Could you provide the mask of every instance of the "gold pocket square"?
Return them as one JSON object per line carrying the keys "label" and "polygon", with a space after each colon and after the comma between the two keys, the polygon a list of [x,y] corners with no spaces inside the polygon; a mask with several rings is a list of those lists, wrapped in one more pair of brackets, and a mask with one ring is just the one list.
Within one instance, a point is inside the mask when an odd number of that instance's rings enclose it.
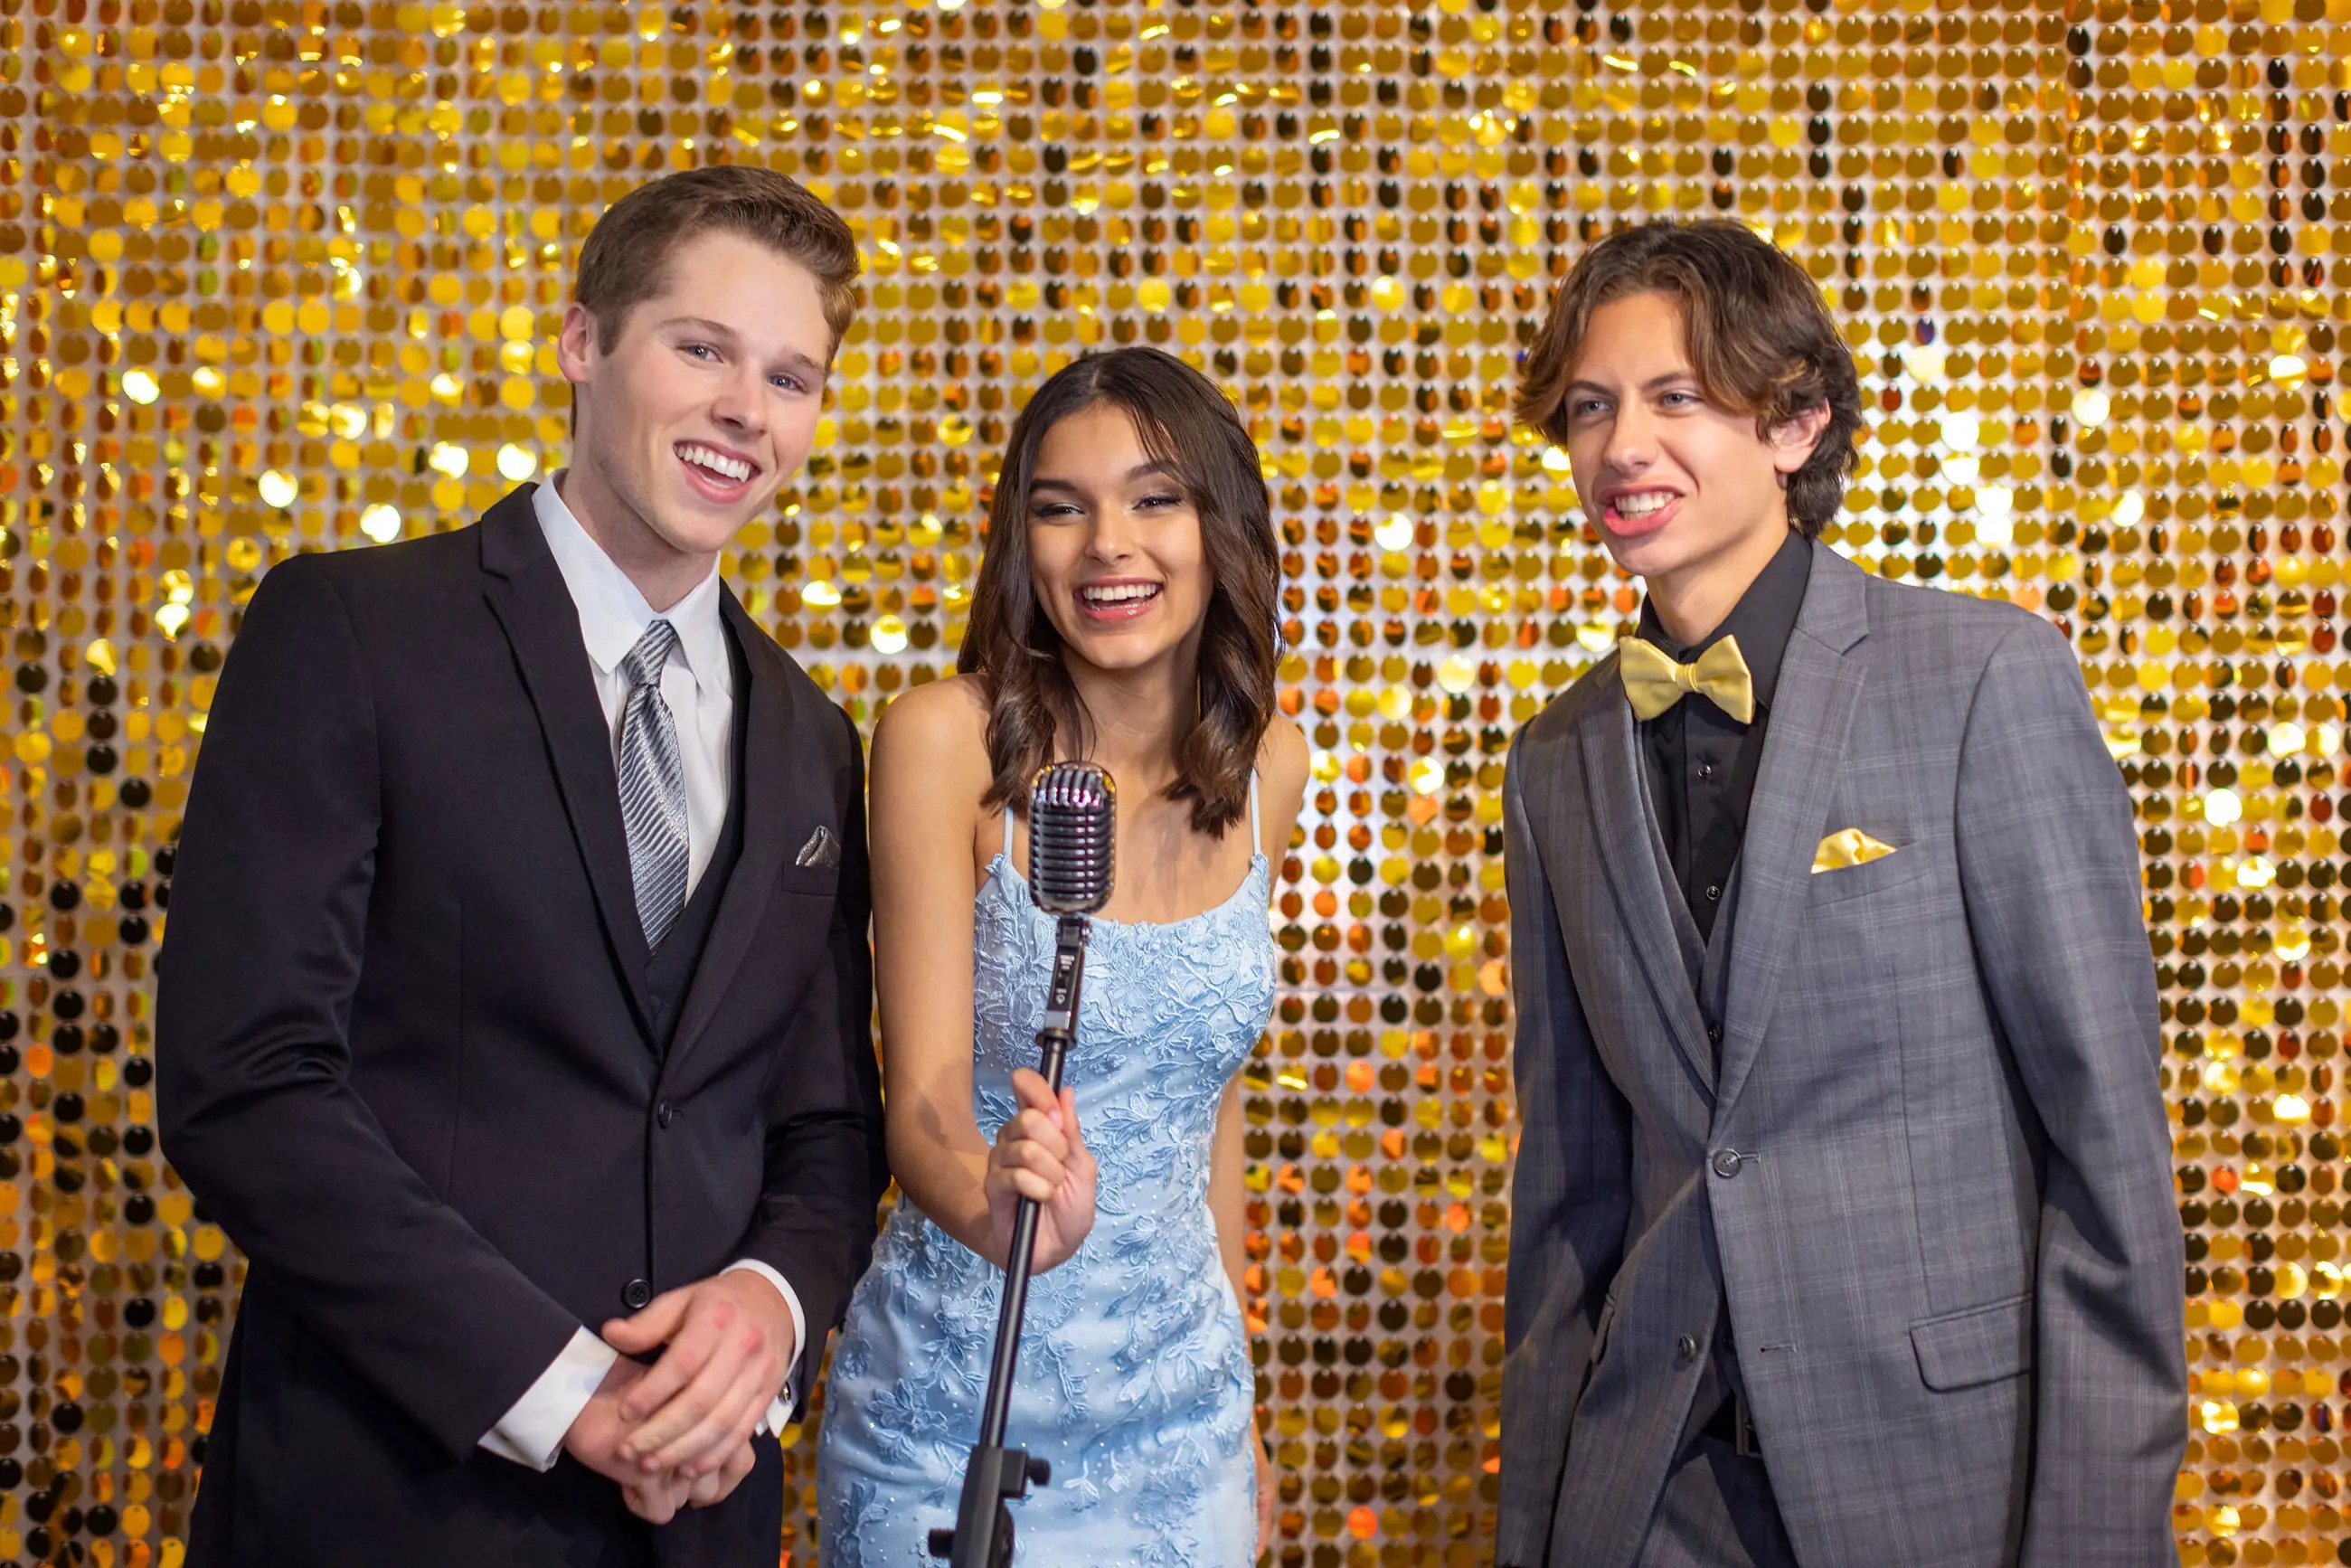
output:
{"label": "gold pocket square", "polygon": [[1864,864],[1895,853],[1896,848],[1876,839],[1856,828],[1847,828],[1824,837],[1819,843],[1811,870],[1815,873]]}

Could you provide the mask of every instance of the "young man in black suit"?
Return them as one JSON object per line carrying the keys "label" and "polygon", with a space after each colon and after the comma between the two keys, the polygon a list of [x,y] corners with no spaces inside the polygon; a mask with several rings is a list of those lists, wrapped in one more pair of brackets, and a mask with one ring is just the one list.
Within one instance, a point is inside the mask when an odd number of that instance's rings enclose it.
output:
{"label": "young man in black suit", "polygon": [[760,169],[719,167],[662,178],[616,204],[588,239],[558,351],[576,407],[573,467],[508,495],[473,527],[393,546],[286,561],[256,591],[220,685],[183,829],[159,999],[160,1106],[166,1154],[250,1262],[190,1533],[193,1565],[763,1563],[779,1555],[782,1497],[775,1437],[867,1257],[884,1172],[871,1009],[860,747],[854,727],[745,612],[716,574],[719,553],[809,453],[831,358],[855,304],[856,248],[841,220],[792,181]]}

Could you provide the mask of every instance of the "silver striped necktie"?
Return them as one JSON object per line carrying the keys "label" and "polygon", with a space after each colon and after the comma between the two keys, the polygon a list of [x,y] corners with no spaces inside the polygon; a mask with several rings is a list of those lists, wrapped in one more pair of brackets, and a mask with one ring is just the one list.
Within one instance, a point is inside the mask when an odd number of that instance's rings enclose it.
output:
{"label": "silver striped necktie", "polygon": [[656,619],[621,663],[620,671],[630,686],[622,719],[618,775],[620,799],[638,915],[649,949],[659,946],[684,907],[689,873],[690,841],[681,751],[673,716],[659,689],[663,670],[678,640],[668,622]]}

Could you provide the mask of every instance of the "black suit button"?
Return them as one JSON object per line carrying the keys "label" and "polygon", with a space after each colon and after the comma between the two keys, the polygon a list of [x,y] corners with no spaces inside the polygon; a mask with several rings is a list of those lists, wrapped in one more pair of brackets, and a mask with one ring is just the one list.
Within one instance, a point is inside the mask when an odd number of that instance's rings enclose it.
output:
{"label": "black suit button", "polygon": [[1677,1362],[1686,1366],[1695,1361],[1698,1353],[1698,1344],[1695,1336],[1685,1333],[1677,1340],[1676,1350]]}
{"label": "black suit button", "polygon": [[1733,1178],[1740,1173],[1743,1157],[1737,1150],[1724,1149],[1717,1152],[1712,1157],[1711,1168],[1718,1176],[1726,1179]]}
{"label": "black suit button", "polygon": [[653,1299],[654,1292],[649,1281],[640,1278],[631,1280],[622,1288],[621,1294],[622,1301],[630,1312],[642,1311]]}
{"label": "black suit button", "polygon": [[670,1127],[675,1119],[677,1113],[675,1109],[670,1103],[664,1101],[659,1103],[656,1110],[656,1120],[659,1126],[664,1129]]}

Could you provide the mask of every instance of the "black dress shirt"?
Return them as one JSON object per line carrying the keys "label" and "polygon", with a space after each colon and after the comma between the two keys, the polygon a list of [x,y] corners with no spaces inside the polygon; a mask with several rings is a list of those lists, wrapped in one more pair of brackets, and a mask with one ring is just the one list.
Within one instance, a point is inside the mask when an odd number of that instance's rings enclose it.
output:
{"label": "black dress shirt", "polygon": [[1670,863],[1702,937],[1708,937],[1740,849],[1781,664],[1809,584],[1812,559],[1811,544],[1792,530],[1720,626],[1698,643],[1684,646],[1667,634],[1652,603],[1644,601],[1637,634],[1679,663],[1689,664],[1723,637],[1734,635],[1751,678],[1755,705],[1753,721],[1742,725],[1702,695],[1689,695],[1657,717],[1638,724],[1652,799]]}

